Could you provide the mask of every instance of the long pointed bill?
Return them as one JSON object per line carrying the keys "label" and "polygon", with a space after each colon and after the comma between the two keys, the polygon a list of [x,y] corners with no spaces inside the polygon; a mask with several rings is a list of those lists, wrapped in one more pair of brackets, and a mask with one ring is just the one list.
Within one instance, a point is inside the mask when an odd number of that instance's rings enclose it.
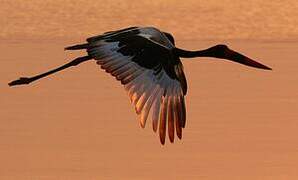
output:
{"label": "long pointed bill", "polygon": [[241,64],[257,68],[268,70],[272,70],[271,68],[258,62],[251,59],[237,52],[227,48],[224,52],[224,59],[227,59]]}

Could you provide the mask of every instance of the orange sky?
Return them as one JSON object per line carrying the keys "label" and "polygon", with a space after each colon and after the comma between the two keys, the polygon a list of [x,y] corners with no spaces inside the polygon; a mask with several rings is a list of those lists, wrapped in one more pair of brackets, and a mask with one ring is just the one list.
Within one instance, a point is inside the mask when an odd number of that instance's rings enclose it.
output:
{"label": "orange sky", "polygon": [[298,1],[286,0],[282,1],[276,0],[250,0],[246,1],[230,0],[211,0],[207,1],[201,0],[183,0],[185,1],[171,0],[167,1],[159,0],[152,1],[146,0],[142,1],[134,0],[115,0],[111,1],[97,0],[91,0],[87,1],[81,0],[33,0],[27,1],[19,0],[5,1],[1,3],[0,12],[0,38],[5,39],[46,39],[84,37],[113,29],[116,29],[133,25],[156,26],[173,33],[180,39],[260,39],[290,40],[298,39]]}
{"label": "orange sky", "polygon": [[[298,130],[298,77],[297,73],[298,21],[298,1],[290,0],[279,1],[275,0],[182,0],[156,0],[152,2],[148,0],[114,1],[90,0],[2,0],[0,8],[0,47],[1,51],[0,104],[0,180],[113,180],[122,179],[135,180],[194,179],[215,180],[219,179],[234,180],[298,180]],[[157,134],[152,131],[151,122],[147,121],[146,129],[141,129],[136,115],[123,88],[114,78],[103,71],[93,62],[87,62],[26,86],[9,87],[7,83],[21,76],[31,76],[61,65],[76,57],[86,55],[83,51],[62,51],[65,46],[82,42],[88,36],[131,25],[151,25],[159,27],[174,34],[178,46],[187,49],[202,49],[220,43],[226,43],[229,47],[273,68],[273,72],[250,68],[227,61],[211,58],[182,59],[188,82],[188,93],[186,97],[187,121],[182,140],[175,139],[174,145],[167,140],[165,147],[161,145]]]}

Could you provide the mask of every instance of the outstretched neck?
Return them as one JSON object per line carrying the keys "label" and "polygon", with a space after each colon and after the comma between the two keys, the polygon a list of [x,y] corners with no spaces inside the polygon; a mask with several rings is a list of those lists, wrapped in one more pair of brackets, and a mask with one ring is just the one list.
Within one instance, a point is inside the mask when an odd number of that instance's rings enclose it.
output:
{"label": "outstretched neck", "polygon": [[186,58],[203,57],[216,57],[217,53],[216,52],[213,48],[209,48],[204,50],[193,51],[189,51],[177,48],[175,48],[175,52],[179,57]]}

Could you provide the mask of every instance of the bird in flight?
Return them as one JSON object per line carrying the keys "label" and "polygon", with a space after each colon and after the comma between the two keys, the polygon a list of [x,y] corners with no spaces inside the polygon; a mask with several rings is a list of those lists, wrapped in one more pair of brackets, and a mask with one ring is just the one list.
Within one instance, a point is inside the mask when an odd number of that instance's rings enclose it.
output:
{"label": "bird in flight", "polygon": [[225,59],[253,67],[267,70],[271,70],[271,68],[253,60],[237,52],[230,49],[225,45],[220,44],[203,50],[193,51],[184,50],[176,47],[173,36],[169,33],[161,31],[153,27],[131,27],[123,29],[104,33],[100,35],[87,38],[86,43],[66,47],[65,50],[87,50],[87,56],[79,57],[64,65],[44,73],[31,77],[22,77],[17,80],[10,82],[9,86],[28,84],[39,79],[67,68],[94,59],[98,65],[108,73],[115,77],[123,85],[128,94],[138,116],[141,127],[145,127],[146,121],[150,115],[152,122],[152,126],[155,133],[158,129],[161,144],[165,144],[165,139],[167,132],[169,137],[170,142],[174,142],[175,133],[180,140],[182,137],[182,129],[185,128],[186,120],[186,111],[184,98],[187,92],[187,83],[180,58],[211,57]]}

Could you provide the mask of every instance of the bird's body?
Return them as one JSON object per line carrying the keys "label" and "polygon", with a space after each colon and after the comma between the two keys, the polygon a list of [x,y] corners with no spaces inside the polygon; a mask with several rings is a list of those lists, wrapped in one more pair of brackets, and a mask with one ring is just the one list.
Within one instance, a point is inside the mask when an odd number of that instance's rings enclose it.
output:
{"label": "bird's body", "polygon": [[123,84],[139,117],[141,126],[144,127],[150,113],[154,132],[158,129],[161,143],[165,144],[166,130],[168,128],[168,135],[171,142],[174,141],[175,131],[180,140],[182,137],[182,130],[185,126],[186,118],[186,111],[184,98],[187,92],[187,84],[180,57],[211,57],[227,59],[250,66],[265,69],[271,69],[228,48],[224,45],[219,45],[200,51],[186,51],[175,47],[174,39],[172,35],[161,31],[153,27],[131,27],[129,28],[107,32],[101,35],[88,38],[87,43],[71,46],[64,49],[69,50],[73,50],[86,49],[88,55],[77,59],[61,67],[40,75],[30,78],[24,78],[11,82],[10,85],[28,84],[33,81],[66,68],[70,66],[74,66],[80,63],[94,58],[101,67],[101,68],[112,75]]}
{"label": "bird's body", "polygon": [[185,126],[186,114],[184,100],[184,96],[187,90],[186,79],[183,72],[183,67],[179,57],[173,53],[174,45],[167,37],[164,33],[152,27],[140,28],[136,27],[129,28],[93,37],[87,39],[88,43],[77,46],[68,47],[69,50],[83,47],[88,51],[88,56],[96,60],[99,65],[123,84],[125,89],[128,93],[131,101],[135,108],[135,110],[139,117],[141,126],[144,127],[150,111],[152,108],[152,120],[153,130],[157,131],[159,123],[159,131],[161,142],[164,143],[166,134],[166,126],[168,126],[168,133],[171,141],[174,142],[174,132],[176,124],[176,133],[180,139],[182,136],[182,130]]}

